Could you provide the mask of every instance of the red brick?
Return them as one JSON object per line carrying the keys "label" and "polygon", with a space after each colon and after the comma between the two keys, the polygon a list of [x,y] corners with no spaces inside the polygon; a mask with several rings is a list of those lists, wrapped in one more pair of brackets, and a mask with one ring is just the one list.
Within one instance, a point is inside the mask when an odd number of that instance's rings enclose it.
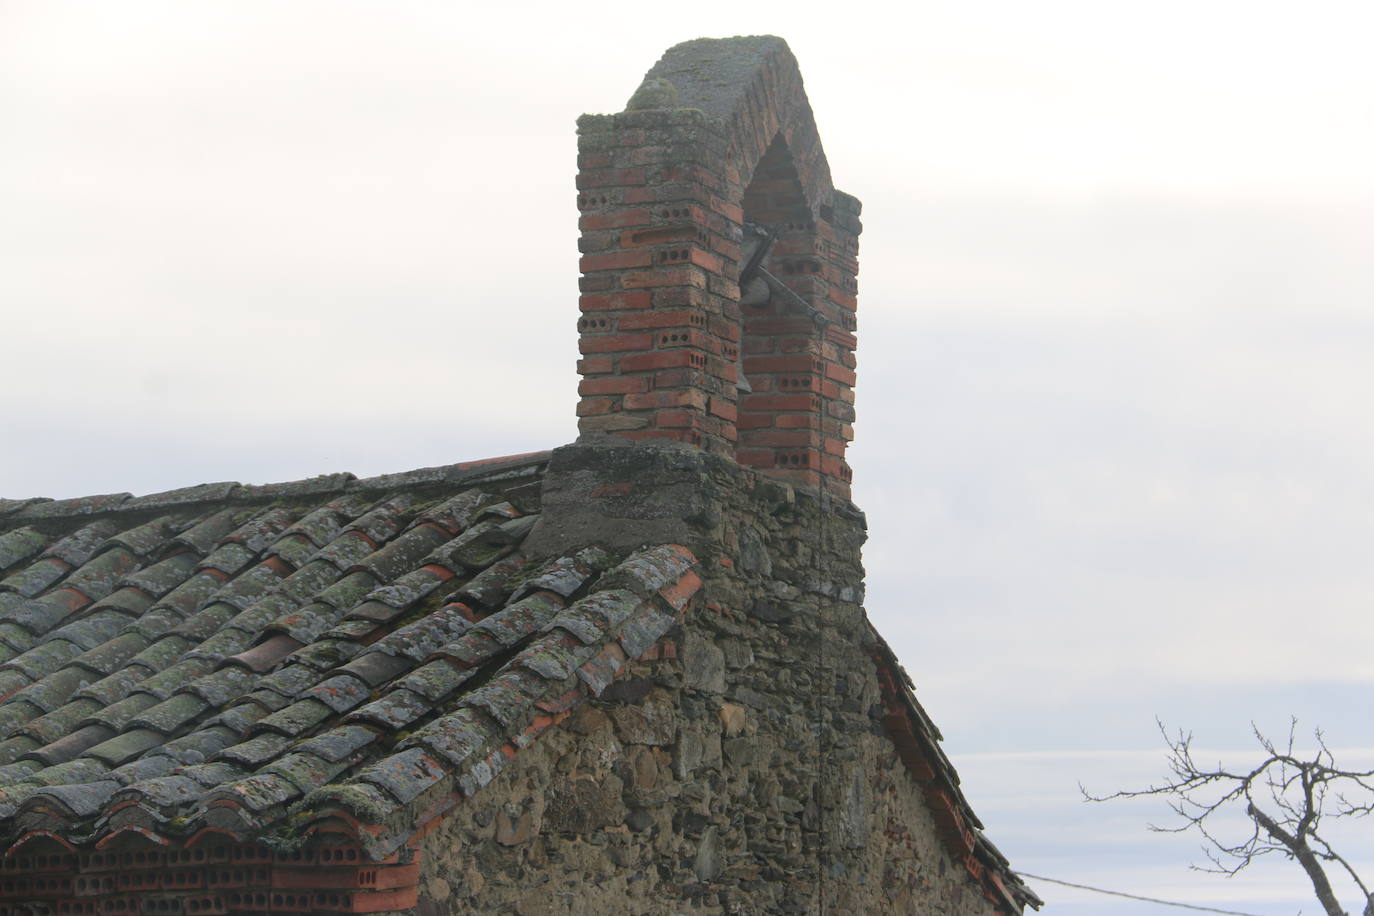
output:
{"label": "red brick", "polygon": [[804,340],[808,340],[814,332],[814,324],[809,317],[760,317],[745,321],[745,335],[760,335],[765,337],[776,338],[786,335],[799,335]]}
{"label": "red brick", "polygon": [[638,250],[634,251],[615,251],[603,254],[584,255],[579,261],[579,270],[584,273],[589,273],[606,270],[617,270],[646,267],[652,263],[652,253],[648,251]]}
{"label": "red brick", "polygon": [[687,206],[693,203],[704,204],[709,211],[709,202],[713,199],[709,191],[696,182],[688,180],[659,180],[647,189],[653,192],[655,200],[661,204]]}
{"label": "red brick", "polygon": [[828,299],[847,311],[853,312],[857,310],[857,298],[854,294],[832,287],[828,292]]}
{"label": "red brick", "polygon": [[695,328],[669,328],[658,331],[654,336],[658,347],[664,349],[682,347],[691,347],[703,350],[715,354],[721,353],[721,342],[707,333]]}
{"label": "red brick", "polygon": [[660,595],[674,610],[681,611],[688,601],[700,588],[703,583],[701,577],[694,571],[688,570],[676,582],[668,584],[659,590]]}
{"label": "red brick", "polygon": [[771,413],[748,413],[740,412],[736,422],[737,428],[742,431],[770,427],[774,424],[775,415]]}
{"label": "red brick", "polygon": [[772,476],[810,487],[816,487],[821,484],[822,476],[820,472],[812,469],[775,466],[769,469],[768,474]]}
{"label": "red brick", "polygon": [[[357,913],[370,913],[409,909],[418,905],[418,885],[404,888],[370,893],[352,893],[351,898],[351,906],[348,912]],[[318,895],[326,899],[328,895]]]}
{"label": "red brick", "polygon": [[678,309],[680,310],[656,310],[620,317],[618,327],[623,330],[635,330],[680,327],[686,328],[693,324],[693,320],[703,318],[697,310]]}
{"label": "red brick", "polygon": [[810,448],[817,446],[819,437],[813,431],[804,429],[787,430],[779,429],[762,429],[753,431],[748,435],[748,440],[751,445],[783,448]]}
{"label": "red brick", "polygon": [[655,372],[652,388],[670,388],[693,387],[705,390],[708,386],[710,377],[708,373],[701,369],[677,368]]}
{"label": "red brick", "polygon": [[720,235],[713,233],[709,239],[709,247],[726,259],[733,262],[738,262],[742,255],[740,244]]}
{"label": "red brick", "polygon": [[618,160],[624,164],[631,165],[652,165],[663,161],[671,150],[662,146],[642,146],[631,148],[623,148],[618,151]]}
{"label": "red brick", "polygon": [[596,353],[649,350],[653,344],[654,336],[650,334],[630,334],[583,335],[579,341],[580,353]]}
{"label": "red brick", "polygon": [[798,353],[780,356],[755,356],[747,357],[744,361],[744,367],[747,374],[762,373],[787,373],[808,374],[816,369],[816,361],[813,355],[806,353]]}
{"label": "red brick", "polygon": [[641,186],[645,184],[647,179],[647,171],[642,167],[622,169],[602,169],[583,171],[578,174],[576,182],[577,189],[585,189],[624,186]]}
{"label": "red brick", "polygon": [[719,313],[721,303],[702,288],[690,286],[656,288],[652,293],[654,307],[661,309],[689,308],[715,314]]}
{"label": "red brick", "polygon": [[826,367],[826,375],[830,378],[847,385],[853,386],[856,381],[856,374],[853,370],[829,363]]}
{"label": "red brick", "polygon": [[757,376],[747,377],[751,388],[751,394],[758,395],[769,393],[776,389],[775,378],[769,375]]}
{"label": "red brick", "polygon": [[609,357],[590,357],[577,360],[577,372],[584,376],[611,373],[614,369],[613,360]]}
{"label": "red brick", "polygon": [[774,414],[774,423],[778,428],[799,429],[814,429],[818,421],[816,414],[809,412],[804,413],[790,413]]}
{"label": "red brick", "polygon": [[622,287],[628,289],[633,289],[672,286],[680,286],[702,288],[706,288],[706,278],[699,268],[687,266],[640,271],[625,274],[620,278]]}
{"label": "red brick", "polygon": [[752,467],[771,468],[774,464],[774,452],[769,449],[756,449],[742,448],[736,452],[736,459],[739,464]]}
{"label": "red brick", "polygon": [[740,322],[736,320],[729,320],[720,316],[711,316],[707,326],[710,332],[722,339],[736,344],[740,343]]}
{"label": "red brick", "polygon": [[724,264],[722,258],[700,248],[694,247],[690,249],[689,259],[691,263],[718,274],[724,272]]}
{"label": "red brick", "polygon": [[714,212],[737,224],[743,222],[743,210],[738,206],[719,199],[712,199],[708,204],[709,208]]}
{"label": "red brick", "polygon": [[598,398],[582,398],[577,405],[576,412],[577,416],[592,416],[610,413],[617,403],[618,399],[605,397]]}
{"label": "red brick", "polygon": [[627,372],[652,370],[694,366],[693,358],[700,359],[700,355],[685,349],[661,351],[629,355],[620,358],[620,370]]}
{"label": "red brick", "polygon": [[696,428],[700,427],[701,414],[697,411],[685,409],[667,409],[656,411],[654,418],[654,426],[660,429],[683,428]]}
{"label": "red brick", "polygon": [[650,386],[650,379],[646,376],[609,376],[596,378],[583,378],[579,384],[578,393],[583,396],[638,393],[648,391]]}
{"label": "red brick", "polygon": [[707,279],[707,288],[712,294],[737,302],[741,294],[740,289],[734,277],[726,277],[725,275],[708,271],[704,274]]}
{"label": "red brick", "polygon": [[708,403],[708,412],[725,420],[732,423],[736,421],[738,412],[735,404],[727,400],[716,397],[711,397]]}
{"label": "red brick", "polygon": [[744,398],[741,404],[742,409],[752,411],[758,410],[775,411],[804,411],[809,412],[815,410],[817,406],[817,399],[812,394],[772,394],[768,395],[749,395]]}
{"label": "red brick", "polygon": [[652,293],[645,291],[638,292],[600,293],[588,293],[581,296],[579,302],[579,306],[582,311],[618,310],[627,309],[645,309],[650,307],[652,303]]}
{"label": "red brick", "polygon": [[579,228],[583,231],[618,229],[635,226],[647,225],[651,220],[650,210],[640,207],[632,207],[594,213],[584,213],[579,219]]}
{"label": "red brick", "polygon": [[615,286],[618,279],[615,275],[608,273],[599,273],[588,275],[582,275],[579,279],[579,290],[584,293],[610,290]]}
{"label": "red brick", "polygon": [[620,233],[617,241],[620,246],[627,249],[672,244],[692,244],[696,238],[698,229],[690,224],[683,224],[679,221],[672,225],[646,229],[627,229]]}
{"label": "red brick", "polygon": [[578,248],[584,255],[619,248],[615,232],[603,231],[601,232],[582,232],[578,242]]}
{"label": "red brick", "polygon": [[590,170],[608,168],[611,164],[611,154],[607,151],[591,151],[580,153],[577,158],[578,168]]}
{"label": "red brick", "polygon": [[625,409],[692,407],[702,409],[706,404],[706,395],[702,392],[691,388],[669,391],[651,391],[646,393],[625,395],[624,402]]}

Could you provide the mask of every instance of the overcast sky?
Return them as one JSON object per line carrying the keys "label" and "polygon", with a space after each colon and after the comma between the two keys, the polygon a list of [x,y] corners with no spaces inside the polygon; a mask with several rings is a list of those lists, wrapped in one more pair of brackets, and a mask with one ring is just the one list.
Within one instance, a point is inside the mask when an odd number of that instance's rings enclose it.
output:
{"label": "overcast sky", "polygon": [[[1316,909],[1296,867],[1276,861],[1233,881],[1187,872],[1197,842],[1146,833],[1163,806],[1084,806],[1077,783],[1102,792],[1162,776],[1155,715],[1238,761],[1250,720],[1278,731],[1294,713],[1354,758],[1370,759],[1370,723],[1374,433],[1367,403],[1374,384],[1374,54],[1374,8],[1366,2],[915,2],[900,13],[863,3],[522,4],[289,2],[0,3],[0,307],[3,311],[0,496],[150,492],[212,480],[275,481],[346,469],[364,475],[557,446],[574,438],[576,331],[575,116],[619,109],[666,46],[702,35],[779,33],[797,53],[837,186],[863,199],[855,499],[870,514],[869,611],[914,678],[993,840],[1027,872],[1265,915]],[[1037,885],[1056,914],[1179,912]],[[1374,843],[1365,830],[1345,852],[1374,872]]]}

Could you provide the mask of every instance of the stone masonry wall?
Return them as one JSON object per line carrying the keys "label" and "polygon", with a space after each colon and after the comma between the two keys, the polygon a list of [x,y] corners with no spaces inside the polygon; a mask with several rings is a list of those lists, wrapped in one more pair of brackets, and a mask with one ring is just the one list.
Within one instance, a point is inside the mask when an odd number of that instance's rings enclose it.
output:
{"label": "stone masonry wall", "polygon": [[601,695],[526,750],[477,796],[437,823],[426,837],[418,914],[479,913],[521,914],[854,913],[990,914],[996,911],[967,870],[951,858],[919,785],[882,732],[879,686],[871,652],[874,637],[861,608],[863,518],[850,504],[771,480],[699,451],[673,448],[573,446],[556,452],[544,493],[545,519],[558,520],[531,534],[532,548],[548,552],[596,541],[620,551],[656,540],[681,542],[696,552],[706,584],[681,626]]}

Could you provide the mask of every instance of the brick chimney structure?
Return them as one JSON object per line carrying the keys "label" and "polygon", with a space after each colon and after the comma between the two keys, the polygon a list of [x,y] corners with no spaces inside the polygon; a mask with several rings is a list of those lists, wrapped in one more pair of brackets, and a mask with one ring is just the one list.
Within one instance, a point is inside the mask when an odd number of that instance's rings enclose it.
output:
{"label": "brick chimney structure", "polygon": [[578,200],[581,236],[579,442],[606,436],[686,442],[793,482],[848,495],[851,473],[844,457],[854,418],[857,245],[860,203],[834,188],[795,57],[779,37],[687,41],[669,49],[621,113],[579,118]]}

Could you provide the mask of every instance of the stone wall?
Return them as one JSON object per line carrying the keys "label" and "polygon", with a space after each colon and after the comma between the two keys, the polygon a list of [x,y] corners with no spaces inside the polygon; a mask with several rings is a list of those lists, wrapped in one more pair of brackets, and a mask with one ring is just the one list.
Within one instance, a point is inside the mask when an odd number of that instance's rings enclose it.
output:
{"label": "stone wall", "polygon": [[884,734],[872,632],[861,609],[863,518],[849,503],[768,479],[701,451],[643,447],[573,446],[556,452],[545,486],[543,526],[531,535],[531,545],[550,551],[595,540],[621,551],[660,539],[683,543],[697,554],[706,584],[681,626],[592,702],[526,750],[484,791],[435,824],[425,839],[419,915],[475,912],[522,914],[831,913],[981,914],[997,912],[963,863],[954,858],[925,802],[925,792]]}

